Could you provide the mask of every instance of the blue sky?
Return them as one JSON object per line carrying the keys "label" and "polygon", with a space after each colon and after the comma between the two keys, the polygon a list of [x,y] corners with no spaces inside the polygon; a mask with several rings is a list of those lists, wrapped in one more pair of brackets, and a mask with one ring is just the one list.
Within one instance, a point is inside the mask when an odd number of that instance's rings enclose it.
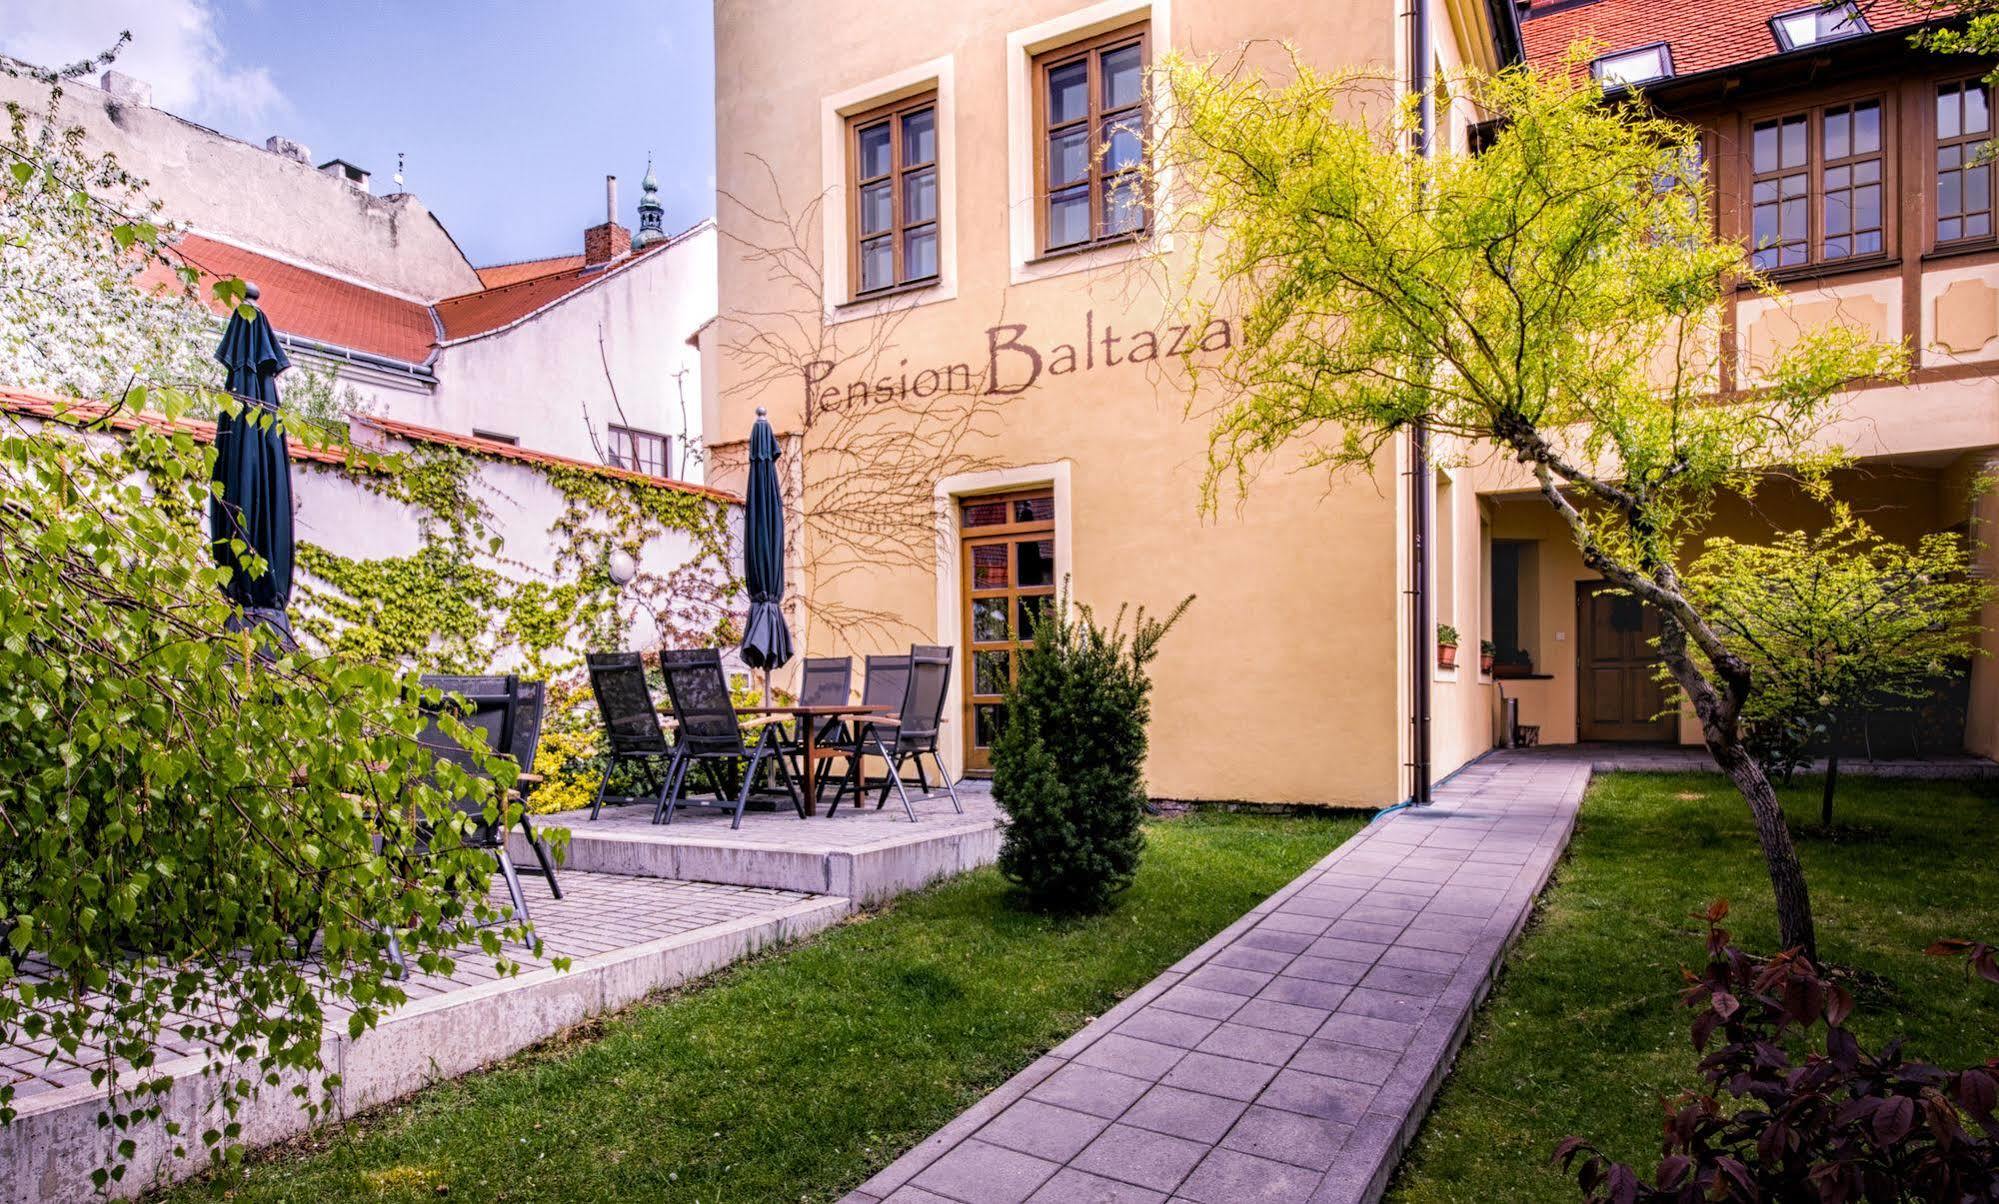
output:
{"label": "blue sky", "polygon": [[406,185],[437,214],[476,265],[580,251],[583,228],[602,220],[604,175],[619,176],[621,221],[631,227],[649,150],[654,157],[670,232],[713,214],[712,0],[590,0],[537,4],[516,0],[333,0],[312,4],[283,0],[0,0],[0,51],[42,63],[79,58],[130,28],[135,39],[120,68],[155,84],[155,105],[258,144],[277,133],[308,145],[316,162],[339,156],[374,172],[374,191],[389,192],[398,151],[407,155]]}

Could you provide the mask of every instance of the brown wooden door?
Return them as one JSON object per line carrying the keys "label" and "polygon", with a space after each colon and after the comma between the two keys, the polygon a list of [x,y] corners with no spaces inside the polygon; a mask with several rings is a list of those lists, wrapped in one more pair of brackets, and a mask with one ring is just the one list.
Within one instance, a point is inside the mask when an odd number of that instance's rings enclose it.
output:
{"label": "brown wooden door", "polygon": [[1677,716],[1671,712],[1661,716],[1666,707],[1666,692],[1657,675],[1660,658],[1654,644],[1661,630],[1657,609],[1602,582],[1585,582],[1578,585],[1578,739],[1585,741],[1672,742],[1677,736]]}
{"label": "brown wooden door", "polygon": [[961,573],[963,608],[965,769],[973,774],[991,770],[990,747],[1005,719],[1005,696],[1018,671],[1018,650],[1031,644],[1035,621],[1054,607],[1056,594],[1053,492],[1041,490],[1024,493],[962,499],[958,507],[962,550]]}

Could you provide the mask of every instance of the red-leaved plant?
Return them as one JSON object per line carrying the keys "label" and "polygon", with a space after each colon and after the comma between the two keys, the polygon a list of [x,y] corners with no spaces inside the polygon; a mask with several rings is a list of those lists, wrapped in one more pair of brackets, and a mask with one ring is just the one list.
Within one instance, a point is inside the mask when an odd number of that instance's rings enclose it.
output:
{"label": "red-leaved plant", "polygon": [[[1762,961],[1734,947],[1720,922],[1729,912],[1725,900],[1696,915],[1707,924],[1708,964],[1699,976],[1687,971],[1682,1004],[1697,1013],[1690,1029],[1707,1087],[1667,1103],[1662,1157],[1649,1183],[1628,1165],[1612,1162],[1586,1138],[1568,1137],[1555,1148],[1554,1161],[1574,1172],[1590,1204],[1694,1204],[1707,1201],[1768,1202],[1947,1201],[1956,1204],[1999,1201],[1999,1058],[1958,1072],[1903,1058],[1900,1038],[1871,1054],[1843,1027],[1854,1005],[1846,988],[1829,981],[1796,949]],[[1990,944],[1940,940],[1926,951],[1935,956],[1964,956],[1975,975],[1999,984],[1999,958]],[[1821,1047],[1810,1036],[1820,1024],[1826,1029]]]}

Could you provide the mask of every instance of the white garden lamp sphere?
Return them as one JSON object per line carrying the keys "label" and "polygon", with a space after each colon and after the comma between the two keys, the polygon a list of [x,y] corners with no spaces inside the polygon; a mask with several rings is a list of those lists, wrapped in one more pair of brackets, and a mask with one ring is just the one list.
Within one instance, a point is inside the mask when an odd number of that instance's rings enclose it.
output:
{"label": "white garden lamp sphere", "polygon": [[610,578],[615,585],[622,587],[631,583],[637,575],[638,567],[634,557],[623,551],[613,551],[607,560],[607,571]]}

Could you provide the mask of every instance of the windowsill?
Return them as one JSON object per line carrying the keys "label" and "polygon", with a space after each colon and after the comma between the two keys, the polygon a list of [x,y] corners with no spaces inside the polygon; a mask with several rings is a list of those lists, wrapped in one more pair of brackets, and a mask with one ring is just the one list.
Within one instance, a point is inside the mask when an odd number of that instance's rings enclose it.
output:
{"label": "windowsill", "polygon": [[[1817,281],[1827,277],[1845,276],[1897,267],[1901,262],[1898,256],[1878,255],[1860,259],[1841,260],[1834,263],[1818,263],[1771,270],[1763,273],[1763,278],[1773,284],[1786,285]],[[1738,292],[1753,291],[1754,285],[1746,281],[1737,284]]]}
{"label": "windowsill", "polygon": [[1027,267],[1065,260],[1071,257],[1095,252],[1125,248],[1138,248],[1150,240],[1146,234],[1122,236],[1081,243],[1045,251],[1027,261]]}
{"label": "windowsill", "polygon": [[955,299],[957,294],[955,284],[937,277],[870,293],[832,304],[824,312],[825,324],[833,325],[851,321],[876,318],[888,314]]}
{"label": "windowsill", "polygon": [[1459,670],[1458,666],[1446,667],[1440,665],[1435,668],[1433,680],[1438,682],[1453,683],[1457,682],[1459,678]]}
{"label": "windowsill", "polygon": [[1094,242],[1045,252],[1015,263],[1011,281],[1017,284],[1039,279],[1131,263],[1161,245],[1151,234],[1141,236]]}
{"label": "windowsill", "polygon": [[1937,246],[1921,257],[1922,262],[1928,262],[1946,260],[1983,253],[1988,254],[1999,250],[1999,239],[1986,238],[1974,240],[1965,240]]}
{"label": "windowsill", "polygon": [[932,276],[857,295],[835,308],[843,309],[921,293],[940,287],[941,277]]}

